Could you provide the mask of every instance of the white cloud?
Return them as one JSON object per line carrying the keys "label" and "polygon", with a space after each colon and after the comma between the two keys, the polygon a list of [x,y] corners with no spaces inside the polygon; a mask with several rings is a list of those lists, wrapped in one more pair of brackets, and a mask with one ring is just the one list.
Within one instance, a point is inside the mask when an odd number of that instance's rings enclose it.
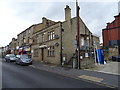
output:
{"label": "white cloud", "polygon": [[[10,0],[13,2],[75,2],[76,0]],[[78,0],[80,2],[118,2],[120,0]]]}
{"label": "white cloud", "polygon": [[[8,45],[14,36],[16,39],[17,34],[18,34],[33,24],[40,23],[42,18],[42,17],[46,17],[52,20],[58,21],[59,20],[64,20],[64,9],[66,4],[70,5],[72,12],[72,16],[75,16],[75,5],[74,1],[76,0],[55,0],[1,0],[0,3],[0,12],[1,10],[0,19],[0,41],[0,46],[3,46]],[[83,0],[77,0],[79,1],[80,11],[80,15],[85,23],[88,27],[93,33],[98,35],[101,36],[102,29],[105,28],[107,22],[111,22],[114,18],[118,11],[117,8],[117,2],[118,0],[96,0],[85,0],[82,2]],[[62,2],[60,3],[54,3],[56,2]]]}
{"label": "white cloud", "polygon": [[0,38],[1,36],[0,41],[0,46],[3,46],[9,44],[13,37],[17,37],[18,32],[19,33],[30,25],[32,24],[24,20],[18,18],[12,14],[13,12],[14,11],[9,8],[3,5],[0,5],[0,12],[1,10],[0,19]]}

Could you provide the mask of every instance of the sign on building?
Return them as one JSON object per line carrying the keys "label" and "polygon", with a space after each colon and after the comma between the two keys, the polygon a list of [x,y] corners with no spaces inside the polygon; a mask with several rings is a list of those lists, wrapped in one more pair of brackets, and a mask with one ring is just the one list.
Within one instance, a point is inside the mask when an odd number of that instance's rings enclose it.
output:
{"label": "sign on building", "polygon": [[85,52],[85,57],[89,57],[87,52],[86,54]]}

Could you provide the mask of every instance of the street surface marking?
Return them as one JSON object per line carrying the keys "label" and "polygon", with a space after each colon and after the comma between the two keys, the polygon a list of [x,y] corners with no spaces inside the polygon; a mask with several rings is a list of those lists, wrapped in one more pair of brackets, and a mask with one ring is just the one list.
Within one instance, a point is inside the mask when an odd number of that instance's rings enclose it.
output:
{"label": "street surface marking", "polygon": [[81,75],[82,76],[77,76],[80,78],[90,80],[96,82],[100,82],[104,80],[101,78],[93,77],[93,76]]}
{"label": "street surface marking", "polygon": [[57,67],[55,66],[49,66],[52,67]]}

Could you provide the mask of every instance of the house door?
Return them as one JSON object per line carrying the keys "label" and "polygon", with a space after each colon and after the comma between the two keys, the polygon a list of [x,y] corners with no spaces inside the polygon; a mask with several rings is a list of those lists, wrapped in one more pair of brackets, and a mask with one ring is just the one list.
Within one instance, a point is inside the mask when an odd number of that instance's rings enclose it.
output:
{"label": "house door", "polygon": [[43,62],[44,58],[44,49],[42,47],[41,52],[41,59]]}

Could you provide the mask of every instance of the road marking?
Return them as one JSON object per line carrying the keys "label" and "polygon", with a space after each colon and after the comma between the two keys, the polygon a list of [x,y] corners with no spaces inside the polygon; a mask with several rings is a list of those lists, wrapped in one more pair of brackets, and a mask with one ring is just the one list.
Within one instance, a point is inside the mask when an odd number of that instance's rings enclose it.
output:
{"label": "road marking", "polygon": [[[29,66],[40,70],[45,71],[56,74],[60,75],[71,78],[78,80],[80,80],[80,77],[83,76],[83,75],[76,77],[69,75],[59,73],[47,70],[44,69],[44,70],[37,67],[33,65],[31,65]],[[96,82],[97,85],[100,85],[105,86],[111,88],[116,88],[116,86],[110,85],[106,83],[102,82],[103,83],[99,82]],[[89,82],[90,82],[90,80],[86,81]],[[92,79],[92,81],[93,81],[93,80]]]}
{"label": "road marking", "polygon": [[84,79],[85,79],[96,82],[100,82],[104,80],[101,78],[94,77],[92,76],[82,75],[77,77]]}

